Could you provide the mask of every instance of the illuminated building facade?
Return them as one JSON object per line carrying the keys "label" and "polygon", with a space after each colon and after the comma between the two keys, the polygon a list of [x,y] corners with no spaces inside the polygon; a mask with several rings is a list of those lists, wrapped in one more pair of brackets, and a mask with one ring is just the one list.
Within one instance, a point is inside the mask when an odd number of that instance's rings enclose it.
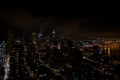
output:
{"label": "illuminated building facade", "polygon": [[31,38],[32,38],[32,42],[35,46],[37,43],[37,34],[34,32],[33,32]]}
{"label": "illuminated building facade", "polygon": [[10,30],[11,31],[8,31],[7,36],[7,40],[8,42],[7,41],[8,45],[14,43],[14,35],[12,30]]}
{"label": "illuminated building facade", "polygon": [[0,64],[3,64],[4,63],[5,53],[5,42],[2,42],[0,45]]}
{"label": "illuminated building facade", "polygon": [[10,58],[11,56],[10,63],[10,70],[11,70],[10,74],[11,76],[12,74],[11,79],[16,78],[16,79],[19,78],[19,74],[21,70],[20,71],[20,66],[21,68],[24,63],[22,59],[24,55],[23,53],[24,49],[24,46],[20,43],[16,43],[14,44],[13,44],[11,49],[10,50]]}

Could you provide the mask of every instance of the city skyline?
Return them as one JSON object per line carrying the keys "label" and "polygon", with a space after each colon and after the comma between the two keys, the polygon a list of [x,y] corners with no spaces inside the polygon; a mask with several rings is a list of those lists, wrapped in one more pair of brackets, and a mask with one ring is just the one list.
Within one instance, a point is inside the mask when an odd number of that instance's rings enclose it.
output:
{"label": "city skyline", "polygon": [[0,9],[1,13],[0,14],[0,28],[1,26],[0,34],[1,34],[0,36],[4,36],[5,33],[6,35],[7,30],[12,29],[15,31],[22,33],[25,29],[27,32],[31,32],[33,30],[38,32],[40,29],[41,28],[46,29],[48,30],[52,28],[52,29],[56,30],[56,32],[60,33],[69,34],[73,36],[79,37],[81,36],[85,37],[94,36],[99,37],[97,36],[114,37],[120,37],[119,29],[120,24],[119,23],[119,14],[118,10],[119,8],[97,8],[83,8],[79,6],[78,7],[64,8],[54,8],[50,7],[44,8],[40,6],[37,4],[32,6],[29,4],[14,4],[11,3],[7,4],[3,4]]}

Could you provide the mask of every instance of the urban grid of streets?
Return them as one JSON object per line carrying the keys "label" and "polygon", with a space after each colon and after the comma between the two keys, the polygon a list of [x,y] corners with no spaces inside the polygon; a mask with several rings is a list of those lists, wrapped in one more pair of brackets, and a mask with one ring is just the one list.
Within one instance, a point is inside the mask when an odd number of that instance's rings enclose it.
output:
{"label": "urban grid of streets", "polygon": [[[27,48],[22,50],[20,49],[24,47],[15,47],[14,46],[15,50],[10,50],[14,52],[11,52],[12,54],[10,54],[6,56],[6,60],[4,66],[4,80],[8,79],[13,80],[19,79],[22,80],[19,78],[29,79],[27,80],[33,79],[44,80],[42,79],[50,80],[54,79],[57,80],[61,79],[66,80],[72,80],[76,79],[89,80],[87,79],[94,80],[104,80],[102,79],[108,80],[106,79],[111,80],[115,79],[115,80],[119,79],[119,74],[117,75],[116,73],[107,71],[106,69],[108,69],[112,71],[114,68],[110,65],[105,63],[101,61],[100,62],[96,60],[88,58],[89,57],[81,56],[81,58],[77,56],[72,55],[72,57],[71,58],[71,53],[70,54],[62,54],[59,50],[60,48],[53,47],[55,48],[51,49],[50,50],[50,46],[48,52],[48,53],[45,51],[47,54],[43,57],[42,57],[34,52],[34,47],[30,48],[31,50],[30,51],[32,52],[27,52],[28,50]],[[79,53],[78,55],[82,54],[76,51],[79,50],[72,46],[71,50],[68,50],[68,52],[78,53]],[[17,59],[17,64],[13,63],[12,58],[14,61],[16,57]],[[18,70],[16,73],[11,71],[15,69]],[[70,46],[68,46],[64,48],[67,50]],[[56,53],[60,54],[61,53],[62,55],[57,56]],[[52,53],[51,55],[46,55],[49,53],[50,54],[50,52]],[[15,45],[18,46],[19,46],[19,43]],[[17,65],[17,67],[15,68],[13,67]],[[24,45],[20,43],[20,45],[21,45],[23,46]],[[24,77],[20,76],[23,75],[24,75]],[[16,54],[14,56],[13,53]],[[99,58],[96,56],[95,56],[95,57]],[[11,64],[12,62],[12,66]]]}

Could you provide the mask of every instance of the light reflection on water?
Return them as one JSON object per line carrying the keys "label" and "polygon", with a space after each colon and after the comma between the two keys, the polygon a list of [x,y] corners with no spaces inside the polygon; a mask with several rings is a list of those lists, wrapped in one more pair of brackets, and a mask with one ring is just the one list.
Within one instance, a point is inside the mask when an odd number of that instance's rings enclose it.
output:
{"label": "light reflection on water", "polygon": [[107,46],[102,47],[103,52],[106,56],[107,54],[109,58],[118,59],[120,60],[120,44],[119,46],[117,45],[118,46],[113,46],[105,47]]}

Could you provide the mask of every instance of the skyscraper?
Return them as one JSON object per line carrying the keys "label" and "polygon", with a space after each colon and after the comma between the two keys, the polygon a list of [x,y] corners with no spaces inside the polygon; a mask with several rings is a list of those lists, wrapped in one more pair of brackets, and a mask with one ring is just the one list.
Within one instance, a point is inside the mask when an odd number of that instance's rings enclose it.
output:
{"label": "skyscraper", "polygon": [[32,38],[32,42],[35,46],[37,43],[37,34],[34,32],[33,32],[31,38]]}
{"label": "skyscraper", "polygon": [[0,45],[0,64],[3,64],[4,63],[5,51],[5,43],[3,41]]}
{"label": "skyscraper", "polygon": [[7,41],[8,47],[11,47],[14,42],[14,37],[13,30],[9,30],[7,33]]}

